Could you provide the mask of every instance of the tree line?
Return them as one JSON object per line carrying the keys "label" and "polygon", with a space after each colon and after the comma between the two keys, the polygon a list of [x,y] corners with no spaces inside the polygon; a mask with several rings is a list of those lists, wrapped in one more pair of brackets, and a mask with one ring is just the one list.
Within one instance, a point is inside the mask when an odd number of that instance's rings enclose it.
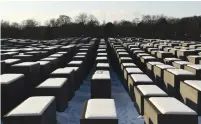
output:
{"label": "tree line", "polygon": [[53,18],[45,22],[45,25],[41,25],[40,22],[34,19],[29,19],[25,20],[20,23],[15,22],[11,23],[9,21],[1,20],[1,38],[15,38],[38,39],[52,39],[57,38],[74,37],[78,37],[82,36],[86,37],[90,36],[91,37],[105,37],[105,28],[107,24],[111,25],[108,27],[112,28],[112,32],[109,36],[118,37],[134,37],[153,38],[162,39],[185,40],[200,40],[201,36],[201,16],[197,16],[178,18],[169,17],[162,15],[144,15],[141,19],[135,18],[131,21],[126,20],[116,21],[106,24],[105,22],[101,23],[98,20],[94,15],[88,15],[85,13],[79,13],[72,22],[72,18],[66,15],[61,15],[57,18]]}

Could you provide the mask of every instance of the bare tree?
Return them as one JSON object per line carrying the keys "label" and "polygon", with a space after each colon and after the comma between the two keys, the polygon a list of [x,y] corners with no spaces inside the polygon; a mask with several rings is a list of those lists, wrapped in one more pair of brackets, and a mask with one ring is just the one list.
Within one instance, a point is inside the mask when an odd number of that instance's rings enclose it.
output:
{"label": "bare tree", "polygon": [[21,27],[21,25],[19,23],[15,22],[14,21],[11,25],[11,27],[20,29]]}
{"label": "bare tree", "polygon": [[87,24],[90,25],[99,25],[99,22],[97,18],[93,15],[89,15],[87,20]]}
{"label": "bare tree", "polygon": [[128,27],[132,27],[133,26],[132,22],[125,20],[121,20],[119,24],[121,25],[119,26]]}
{"label": "bare tree", "polygon": [[49,27],[57,27],[59,25],[57,20],[53,18],[45,22],[45,25]]}
{"label": "bare tree", "polygon": [[33,19],[28,19],[23,21],[22,20],[22,25],[24,28],[31,27],[35,27],[39,26],[39,22]]}
{"label": "bare tree", "polygon": [[151,16],[149,15],[144,15],[142,18],[142,22],[146,23],[150,23],[151,21]]}
{"label": "bare tree", "polygon": [[137,26],[140,22],[140,19],[138,18],[134,18],[132,21],[133,25]]}
{"label": "bare tree", "polygon": [[[38,21],[31,19],[25,20],[19,24],[15,22],[11,23],[9,21],[1,20],[1,31],[2,37],[23,38],[46,39],[51,39],[61,37],[74,37],[83,35],[93,37],[102,37],[105,33],[105,37],[114,36],[130,36],[148,38],[156,38],[182,40],[199,40],[201,35],[201,16],[188,17],[182,18],[177,18],[167,17],[163,15],[147,15],[143,16],[142,20],[136,18],[131,22],[126,20],[116,21],[112,23],[107,23],[103,20],[102,24],[100,26],[98,19],[93,15],[88,15],[84,13],[80,13],[76,18],[75,22],[71,22],[71,17],[64,15],[60,15],[59,18],[53,18],[44,22],[47,27],[39,25]],[[29,26],[31,28],[25,28]]]}
{"label": "bare tree", "polygon": [[1,20],[1,27],[4,28],[10,27],[10,25],[9,21],[7,21]]}
{"label": "bare tree", "polygon": [[60,15],[58,19],[57,20],[58,25],[60,26],[65,25],[71,23],[71,17],[64,15]]}
{"label": "bare tree", "polygon": [[167,18],[168,23],[173,24],[177,23],[179,20],[180,19],[176,18],[170,17],[171,18]]}
{"label": "bare tree", "polygon": [[88,17],[86,13],[81,13],[76,17],[75,21],[76,23],[80,23],[84,25],[87,23]]}
{"label": "bare tree", "polygon": [[120,23],[116,20],[113,22],[114,26],[118,26],[119,24]]}

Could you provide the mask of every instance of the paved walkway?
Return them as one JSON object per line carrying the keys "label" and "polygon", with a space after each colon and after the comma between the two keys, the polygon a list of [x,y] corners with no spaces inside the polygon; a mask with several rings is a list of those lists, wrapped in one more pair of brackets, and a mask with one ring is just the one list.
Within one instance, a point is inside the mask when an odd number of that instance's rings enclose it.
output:
{"label": "paved walkway", "polygon": [[[119,120],[119,124],[144,124],[144,120],[139,118],[139,115],[136,110],[133,103],[127,93],[123,87],[116,74],[112,71],[110,71],[112,82],[112,97],[115,101]],[[69,107],[64,111],[66,112],[58,113],[57,114],[57,119],[59,124],[79,124],[82,108],[84,101],[90,99],[90,80],[93,73],[93,71],[92,71],[84,82],[80,89],[77,91],[76,92],[74,97],[69,103]]]}

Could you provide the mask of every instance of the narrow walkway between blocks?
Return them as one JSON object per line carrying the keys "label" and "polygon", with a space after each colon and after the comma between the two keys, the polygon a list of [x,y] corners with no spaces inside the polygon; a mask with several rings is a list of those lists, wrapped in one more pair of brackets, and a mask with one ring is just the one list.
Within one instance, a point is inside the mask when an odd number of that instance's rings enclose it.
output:
{"label": "narrow walkway between blocks", "polygon": [[[144,124],[144,120],[139,118],[139,113],[138,115],[136,108],[135,110],[134,104],[131,100],[121,83],[116,74],[113,70],[110,71],[112,83],[112,97],[115,101],[117,110],[117,114],[119,119],[119,124]],[[77,90],[74,97],[69,103],[69,105],[65,112],[59,113],[57,113],[57,118],[58,124],[80,124],[80,119],[82,108],[84,101],[90,99],[90,80],[94,71],[95,70],[92,70],[86,79],[83,84],[78,91]]]}

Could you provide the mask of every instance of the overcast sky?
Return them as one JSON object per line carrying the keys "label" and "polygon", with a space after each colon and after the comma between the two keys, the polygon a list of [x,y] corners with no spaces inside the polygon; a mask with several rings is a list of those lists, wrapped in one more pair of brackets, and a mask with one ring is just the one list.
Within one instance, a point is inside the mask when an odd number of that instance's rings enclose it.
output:
{"label": "overcast sky", "polygon": [[0,2],[0,11],[1,19],[6,20],[13,22],[20,22],[23,20],[30,18],[35,19],[39,21],[43,24],[45,20],[52,18],[58,18],[60,14],[70,16],[73,20],[76,15],[82,12],[95,15],[101,23],[104,19],[107,23],[109,21],[120,20],[124,19],[125,20],[131,20],[137,17],[148,14],[152,15],[159,14],[163,14],[167,16],[178,17],[184,17],[188,16],[201,15],[201,1],[193,2],[179,2],[171,1],[165,2],[159,1],[153,2],[149,1],[147,2],[143,1],[141,2],[135,1],[119,2],[121,1],[115,2],[114,1],[108,2],[109,1],[96,2],[90,1],[86,2],[82,1],[80,2],[76,1],[76,2],[65,1],[55,2],[57,1],[46,2],[38,1],[34,2],[28,1],[30,2],[21,1],[23,2]]}

